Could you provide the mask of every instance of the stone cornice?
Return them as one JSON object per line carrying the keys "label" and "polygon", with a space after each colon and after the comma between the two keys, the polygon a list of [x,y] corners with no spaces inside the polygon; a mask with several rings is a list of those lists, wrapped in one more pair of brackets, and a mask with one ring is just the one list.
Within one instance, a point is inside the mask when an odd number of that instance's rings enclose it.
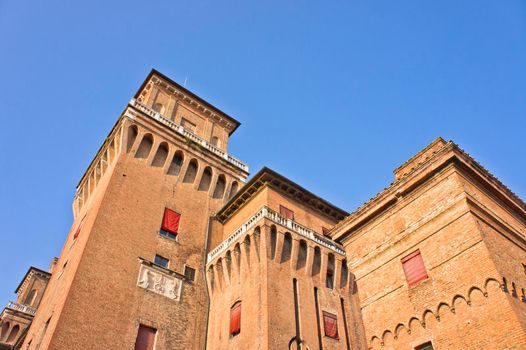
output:
{"label": "stone cornice", "polygon": [[450,140],[443,147],[427,157],[408,172],[398,179],[359,208],[344,220],[337,224],[330,232],[331,236],[340,241],[351,233],[350,231],[362,226],[393,205],[402,197],[413,191],[447,166],[451,164],[464,173],[476,178],[479,182],[487,184],[487,188],[495,194],[497,198],[515,211],[526,223],[526,205],[521,199],[467,153]]}
{"label": "stone cornice", "polygon": [[224,223],[240,208],[248,202],[258,193],[260,189],[266,186],[273,188],[299,202],[336,221],[343,220],[348,213],[325,200],[319,197],[269,168],[264,167],[244,186],[239,190],[237,194],[228,201],[218,212],[216,216],[220,222]]}
{"label": "stone cornice", "polygon": [[15,293],[23,292],[33,275],[36,275],[41,277],[45,279],[49,279],[52,275],[50,273],[42,270],[35,267],[31,266],[28,270],[18,286],[15,291]]}
{"label": "stone cornice", "polygon": [[223,127],[228,130],[230,136],[241,124],[235,119],[203,99],[156,70],[152,69],[148,76],[137,92],[134,97],[141,103],[143,97],[152,86],[157,85],[180,101],[183,102],[193,109],[198,111]]}

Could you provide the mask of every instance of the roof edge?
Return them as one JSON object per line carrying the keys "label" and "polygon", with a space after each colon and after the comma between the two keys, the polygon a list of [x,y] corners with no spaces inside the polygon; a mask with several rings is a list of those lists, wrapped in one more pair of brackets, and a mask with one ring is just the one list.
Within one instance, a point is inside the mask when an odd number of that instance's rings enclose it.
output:
{"label": "roof edge", "polygon": [[152,76],[157,76],[162,79],[175,86],[176,88],[189,95],[193,98],[204,104],[211,109],[225,117],[231,121],[235,126],[229,134],[229,136],[233,134],[241,124],[240,122],[220,109],[196,94],[176,82],[172,79],[160,72],[153,67],[137,91],[134,95],[134,98],[138,98],[141,92],[146,86],[150,80]]}

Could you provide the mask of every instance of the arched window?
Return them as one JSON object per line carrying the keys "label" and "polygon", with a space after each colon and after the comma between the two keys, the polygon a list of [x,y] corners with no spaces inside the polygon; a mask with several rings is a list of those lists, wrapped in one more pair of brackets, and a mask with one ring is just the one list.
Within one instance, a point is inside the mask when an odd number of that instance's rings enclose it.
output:
{"label": "arched window", "polygon": [[198,163],[196,159],[192,159],[189,164],[184,178],[183,181],[185,183],[193,183],[197,174],[198,168]]}
{"label": "arched window", "polygon": [[210,167],[206,167],[203,172],[198,188],[199,191],[208,191],[210,187],[212,176],[212,171]]}
{"label": "arched window", "polygon": [[152,166],[157,167],[163,167],[165,163],[168,153],[168,145],[166,142],[162,142],[159,146],[152,162]]}
{"label": "arched window", "polygon": [[183,153],[180,151],[176,151],[172,159],[172,161],[168,170],[168,175],[173,175],[175,176],[179,174],[181,169],[184,158]]}
{"label": "arched window", "polygon": [[237,181],[233,181],[232,183],[228,197],[229,200],[231,198],[237,193],[238,189],[238,183]]}
{"label": "arched window", "polygon": [[314,276],[320,273],[321,265],[321,253],[320,248],[316,246],[314,250],[314,255],[312,272],[312,276]]}
{"label": "arched window", "polygon": [[301,269],[301,268],[305,267],[306,263],[307,253],[307,244],[305,240],[300,240],[299,248],[298,253],[297,265],[297,269]]}
{"label": "arched window", "polygon": [[162,103],[154,103],[152,107],[153,110],[161,114],[163,114],[165,109]]}
{"label": "arched window", "polygon": [[334,273],[335,259],[333,254],[329,252],[328,259],[328,264],[326,274],[326,287],[330,289],[334,289]]}
{"label": "arched window", "polygon": [[25,299],[24,304],[30,306],[32,306],[36,298],[37,294],[37,293],[36,289],[32,289],[28,294]]}
{"label": "arched window", "polygon": [[244,246],[246,257],[247,263],[250,264],[250,255],[251,243],[250,236],[248,235],[246,235],[244,241]]}
{"label": "arched window", "polygon": [[0,341],[2,341],[7,335],[7,333],[10,327],[10,323],[8,322],[4,322],[2,326],[0,336]]}
{"label": "arched window", "polygon": [[11,331],[6,341],[7,343],[11,343],[15,341],[20,329],[20,327],[19,325],[15,325],[11,330]]}
{"label": "arched window", "polygon": [[241,251],[240,244],[238,243],[235,245],[234,252],[236,259],[236,261],[238,272],[240,271],[241,255]]}
{"label": "arched window", "polygon": [[128,128],[127,143],[127,153],[129,153],[133,145],[138,134],[138,130],[137,126],[133,125],[132,125]]}
{"label": "arched window", "polygon": [[229,278],[231,277],[232,263],[232,258],[230,250],[226,253],[225,257],[225,261],[227,269],[227,271]]}
{"label": "arched window", "polygon": [[290,260],[291,256],[292,244],[292,237],[290,233],[286,232],[284,236],[283,247],[282,251],[281,260],[282,263],[287,261]]}
{"label": "arched window", "polygon": [[135,155],[135,158],[139,158],[144,159],[148,157],[152,147],[153,143],[153,136],[150,134],[145,134],[143,138]]}
{"label": "arched window", "polygon": [[109,160],[110,163],[114,161],[116,149],[115,148],[115,142],[116,141],[112,140],[108,148],[108,152]]}
{"label": "arched window", "polygon": [[241,330],[241,301],[237,301],[231,308],[230,313],[230,330],[229,332],[231,336],[235,336],[239,334]]}
{"label": "arched window", "polygon": [[347,261],[344,259],[342,262],[341,273],[340,284],[340,288],[344,288],[347,285],[348,281],[348,276],[349,274],[347,265]]}
{"label": "arched window", "polygon": [[276,226],[272,225],[271,228],[271,236],[270,234],[271,242],[271,258],[273,259],[275,258],[277,241],[277,231]]}
{"label": "arched window", "polygon": [[213,195],[213,198],[220,199],[223,197],[225,189],[226,181],[225,177],[222,173],[218,178],[216,184]]}

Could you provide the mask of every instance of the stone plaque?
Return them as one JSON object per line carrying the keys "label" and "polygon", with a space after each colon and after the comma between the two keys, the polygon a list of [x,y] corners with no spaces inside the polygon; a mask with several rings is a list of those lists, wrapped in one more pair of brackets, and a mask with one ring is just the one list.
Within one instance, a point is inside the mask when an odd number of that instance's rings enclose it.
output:
{"label": "stone plaque", "polygon": [[180,296],[182,287],[182,280],[169,274],[149,266],[142,264],[140,270],[137,285],[138,286],[171,299],[176,300],[180,300]]}

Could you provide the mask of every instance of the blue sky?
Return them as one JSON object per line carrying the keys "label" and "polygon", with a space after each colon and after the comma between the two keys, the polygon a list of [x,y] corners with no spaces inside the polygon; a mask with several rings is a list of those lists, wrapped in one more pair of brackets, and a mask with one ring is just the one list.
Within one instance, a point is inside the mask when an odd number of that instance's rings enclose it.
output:
{"label": "blue sky", "polygon": [[394,179],[391,171],[438,136],[457,142],[522,198],[526,198],[525,116],[526,112],[526,2],[519,0],[495,1],[338,1],[324,2],[294,1],[139,1],[29,1],[0,0],[0,151],[0,257],[0,307],[14,296],[13,292],[30,264],[46,269],[52,257],[58,255],[72,222],[71,204],[77,182],[124,107],[152,67],[182,83],[187,78],[187,87],[243,123],[230,141],[230,153],[249,164],[253,174],[265,164],[350,212],[388,185]]}

